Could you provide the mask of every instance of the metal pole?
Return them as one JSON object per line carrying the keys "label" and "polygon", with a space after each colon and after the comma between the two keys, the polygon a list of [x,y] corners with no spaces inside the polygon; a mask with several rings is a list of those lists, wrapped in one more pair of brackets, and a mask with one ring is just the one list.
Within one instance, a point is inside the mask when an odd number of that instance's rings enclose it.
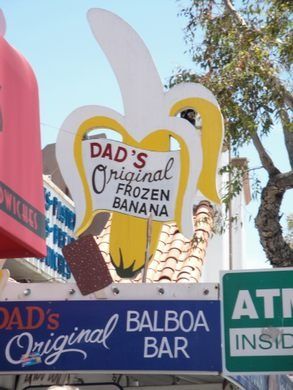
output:
{"label": "metal pole", "polygon": [[150,249],[150,244],[152,233],[152,214],[150,213],[148,218],[147,221],[147,229],[146,233],[147,237],[146,247],[145,256],[145,261],[142,279],[142,282],[145,283],[146,281],[147,272],[150,254],[149,255]]}

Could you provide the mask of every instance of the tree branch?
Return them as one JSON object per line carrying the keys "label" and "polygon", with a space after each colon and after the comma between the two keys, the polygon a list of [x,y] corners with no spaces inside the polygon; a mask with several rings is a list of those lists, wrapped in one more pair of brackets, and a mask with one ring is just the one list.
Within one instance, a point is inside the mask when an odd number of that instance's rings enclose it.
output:
{"label": "tree branch", "polygon": [[293,266],[293,250],[283,238],[282,229],[280,222],[280,217],[279,213],[284,194],[288,189],[293,188],[293,171],[283,174],[279,174],[270,179],[262,191],[261,202],[258,214],[255,220],[255,224],[259,232],[261,245],[262,245],[265,252],[272,265],[282,267]]}
{"label": "tree branch", "polygon": [[224,4],[226,9],[228,12],[233,18],[237,20],[237,22],[241,24],[241,26],[242,26],[247,28],[247,24],[245,20],[242,17],[236,10],[232,4],[233,3],[229,0],[224,0]]}
{"label": "tree branch", "polygon": [[293,131],[290,131],[290,119],[287,111],[283,110],[282,110],[280,114],[281,121],[283,128],[285,143],[289,157],[289,161],[290,163],[291,169],[293,169]]}
{"label": "tree branch", "polygon": [[269,175],[269,177],[271,177],[280,173],[280,172],[275,166],[271,158],[266,151],[262,143],[259,138],[257,133],[252,134],[252,140],[255,147],[259,155],[259,156],[264,168],[265,168]]}
{"label": "tree branch", "polygon": [[289,172],[276,175],[272,182],[274,182],[281,191],[286,191],[293,188],[293,171],[289,171]]}

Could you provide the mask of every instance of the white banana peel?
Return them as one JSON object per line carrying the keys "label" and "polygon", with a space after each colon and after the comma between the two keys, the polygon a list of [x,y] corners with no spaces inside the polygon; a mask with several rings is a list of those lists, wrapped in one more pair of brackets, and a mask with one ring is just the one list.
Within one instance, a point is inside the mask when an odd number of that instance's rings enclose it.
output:
{"label": "white banana peel", "polygon": [[[81,106],[67,117],[59,132],[56,148],[57,159],[64,179],[72,194],[76,207],[76,234],[81,235],[91,223],[95,214],[104,210],[94,210],[91,194],[86,177],[82,153],[82,141],[86,133],[93,129],[101,128],[114,130],[121,135],[124,143],[136,148],[161,152],[170,150],[170,137],[176,139],[180,146],[180,181],[176,201],[175,220],[181,233],[187,238],[191,238],[193,234],[192,212],[194,199],[198,189],[208,199],[216,203],[220,202],[216,184],[217,166],[223,139],[223,121],[219,106],[213,94],[202,85],[193,83],[184,83],[176,86],[165,93],[160,78],[149,53],[142,40],[132,28],[120,18],[108,11],[100,9],[91,9],[88,13],[88,18],[93,34],[110,62],[119,84],[124,106],[124,116],[111,109],[100,106]],[[113,212],[110,242],[110,255],[119,275],[123,277],[131,277],[144,266],[147,235],[147,218],[140,218]],[[201,116],[202,126],[201,132],[197,131],[189,122],[176,116],[182,111],[190,107]],[[163,222],[154,220],[152,222],[152,236],[150,246],[150,256],[154,253]]]}

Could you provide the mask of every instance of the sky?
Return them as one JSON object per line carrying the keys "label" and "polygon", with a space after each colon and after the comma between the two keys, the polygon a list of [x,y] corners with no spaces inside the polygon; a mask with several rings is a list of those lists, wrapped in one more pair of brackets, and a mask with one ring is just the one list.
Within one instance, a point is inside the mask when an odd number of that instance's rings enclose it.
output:
{"label": "sky", "polygon": [[[42,146],[55,142],[59,128],[64,120],[72,111],[80,106],[94,104],[109,107],[120,112],[124,112],[119,88],[112,70],[105,56],[92,35],[86,18],[87,10],[91,8],[103,8],[113,12],[120,16],[134,28],[144,41],[150,52],[156,65],[162,81],[164,85],[176,67],[192,67],[192,62],[186,53],[183,30],[186,21],[178,15],[180,4],[175,0],[0,0],[0,7],[4,13],[7,27],[5,37],[8,42],[25,56],[31,65],[37,77],[39,89]],[[244,255],[248,268],[263,268],[268,266],[265,259],[265,255],[259,244],[258,234],[254,226],[253,220],[257,211],[257,203],[255,201],[245,208],[245,220],[246,242]],[[270,139],[264,140],[265,145],[278,163],[281,169],[289,169],[288,161],[284,157],[281,131],[276,127]],[[242,157],[248,157],[251,168],[261,166],[258,157],[247,147],[242,153]],[[284,204],[284,215],[290,212],[289,199],[292,192],[286,196]],[[260,171],[262,180],[267,179]]]}

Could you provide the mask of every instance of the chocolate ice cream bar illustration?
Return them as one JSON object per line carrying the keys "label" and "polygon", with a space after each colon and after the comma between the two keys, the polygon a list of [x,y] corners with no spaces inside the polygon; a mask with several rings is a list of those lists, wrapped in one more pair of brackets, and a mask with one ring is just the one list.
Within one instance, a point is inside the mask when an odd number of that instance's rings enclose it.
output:
{"label": "chocolate ice cream bar illustration", "polygon": [[102,289],[112,283],[112,279],[106,264],[93,236],[88,236],[82,237],[66,246],[61,250],[68,263],[71,271],[76,281],[78,287],[82,295],[87,295]]}

